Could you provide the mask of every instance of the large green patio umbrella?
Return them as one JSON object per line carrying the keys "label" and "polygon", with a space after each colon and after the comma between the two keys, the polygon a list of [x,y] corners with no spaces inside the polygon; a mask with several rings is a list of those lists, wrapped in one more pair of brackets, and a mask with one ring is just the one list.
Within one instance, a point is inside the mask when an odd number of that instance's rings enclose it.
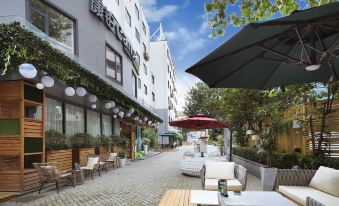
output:
{"label": "large green patio umbrella", "polygon": [[296,11],[288,16],[264,22],[249,24],[234,36],[214,51],[185,71],[196,76],[206,83],[209,87],[226,88],[254,88],[258,89],[295,84],[331,80],[329,79],[338,80],[339,76],[339,3],[334,3],[301,11]]}

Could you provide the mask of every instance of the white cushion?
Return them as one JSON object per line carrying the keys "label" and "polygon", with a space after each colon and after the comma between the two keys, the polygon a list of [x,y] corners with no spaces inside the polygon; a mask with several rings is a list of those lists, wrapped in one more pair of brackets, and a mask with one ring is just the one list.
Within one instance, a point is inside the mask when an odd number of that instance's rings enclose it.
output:
{"label": "white cushion", "polygon": [[210,179],[235,179],[234,175],[234,171],[235,163],[233,162],[216,162],[206,161],[205,164],[206,167],[205,178]]}
{"label": "white cushion", "polygon": [[306,197],[310,197],[319,202],[327,206],[338,206],[339,200],[339,198],[321,191],[308,186],[279,186],[279,192],[296,202],[300,204],[305,206],[306,204]]}
{"label": "white cushion", "polygon": [[117,153],[110,153],[110,158],[113,158],[117,156]]}
{"label": "white cushion", "polygon": [[89,157],[88,160],[86,167],[90,168],[94,168],[95,165],[98,164],[99,160],[99,157]]}
{"label": "white cushion", "polygon": [[[321,166],[313,177],[309,185],[310,186],[314,188],[333,195],[339,197],[339,170],[337,170],[330,168]],[[339,201],[338,204],[339,206]]]}
{"label": "white cushion", "polygon": [[[232,179],[234,180],[227,180],[227,190],[232,191],[241,191],[242,189],[242,184],[236,179]],[[212,190],[217,191],[218,189],[218,179],[205,179],[205,190]]]}

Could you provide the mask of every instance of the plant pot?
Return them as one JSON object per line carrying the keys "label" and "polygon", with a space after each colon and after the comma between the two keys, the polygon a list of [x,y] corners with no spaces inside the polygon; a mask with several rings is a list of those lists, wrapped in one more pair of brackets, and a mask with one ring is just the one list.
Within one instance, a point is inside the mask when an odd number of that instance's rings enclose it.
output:
{"label": "plant pot", "polygon": [[49,162],[57,162],[59,165],[59,169],[65,171],[71,170],[72,168],[72,149],[67,149],[65,150],[60,150],[50,151],[46,151],[46,161]]}
{"label": "plant pot", "polygon": [[126,158],[121,159],[120,157],[119,162],[120,167],[124,167],[126,164]]}
{"label": "plant pot", "polygon": [[277,174],[278,169],[277,168],[265,167],[260,167],[261,176],[262,186],[263,191],[271,191],[275,190],[275,185]]}
{"label": "plant pot", "polygon": [[144,145],[144,154],[146,155],[148,152],[148,145]]}

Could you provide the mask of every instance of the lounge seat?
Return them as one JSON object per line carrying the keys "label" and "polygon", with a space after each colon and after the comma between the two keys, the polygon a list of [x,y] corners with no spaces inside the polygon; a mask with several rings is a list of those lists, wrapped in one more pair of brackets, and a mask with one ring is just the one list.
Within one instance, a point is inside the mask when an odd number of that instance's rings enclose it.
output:
{"label": "lounge seat", "polygon": [[307,197],[310,197],[327,206],[338,206],[339,204],[339,198],[321,191],[308,186],[279,186],[279,192],[298,203],[305,206]]}
{"label": "lounge seat", "polygon": [[214,190],[214,191],[218,190],[218,180],[221,179],[226,179],[227,181],[227,190],[232,191],[243,191],[246,189],[247,175],[247,169],[240,165],[236,164],[233,162],[205,162],[201,170],[201,178],[202,188],[206,190]]}

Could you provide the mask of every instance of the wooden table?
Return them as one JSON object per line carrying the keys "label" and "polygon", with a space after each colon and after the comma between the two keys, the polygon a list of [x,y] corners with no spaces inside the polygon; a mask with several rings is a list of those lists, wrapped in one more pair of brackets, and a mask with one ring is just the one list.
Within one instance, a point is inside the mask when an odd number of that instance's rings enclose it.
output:
{"label": "wooden table", "polygon": [[74,185],[80,185],[84,183],[84,177],[83,170],[73,170],[72,173],[72,178]]}
{"label": "wooden table", "polygon": [[173,190],[167,190],[161,199],[161,200],[158,206],[198,206],[195,204],[190,204],[190,200],[191,192],[190,190],[172,189]]}

